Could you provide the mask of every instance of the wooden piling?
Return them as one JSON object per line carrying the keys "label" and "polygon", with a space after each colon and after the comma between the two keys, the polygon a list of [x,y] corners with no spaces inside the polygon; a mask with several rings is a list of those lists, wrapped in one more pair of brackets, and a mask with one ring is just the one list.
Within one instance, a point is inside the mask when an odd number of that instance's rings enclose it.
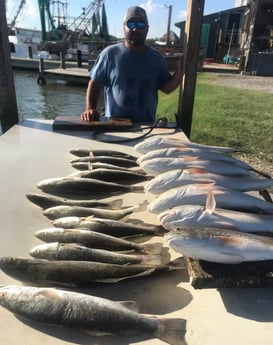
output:
{"label": "wooden piling", "polygon": [[10,56],[10,50],[8,38],[8,34],[6,16],[6,12],[5,1],[0,1],[0,62],[0,125],[1,133],[5,132],[11,127],[18,122],[18,112],[14,82]]}
{"label": "wooden piling", "polygon": [[202,25],[204,6],[205,0],[188,0],[187,16],[186,20],[184,50],[184,67],[183,65],[184,72],[180,88],[180,91],[177,120],[179,127],[181,127],[188,138],[190,138],[194,100],[198,67],[200,51],[200,42]]}
{"label": "wooden piling", "polygon": [[37,81],[38,84],[46,84],[46,79],[44,75],[44,62],[43,58],[40,58],[39,63],[39,71]]}

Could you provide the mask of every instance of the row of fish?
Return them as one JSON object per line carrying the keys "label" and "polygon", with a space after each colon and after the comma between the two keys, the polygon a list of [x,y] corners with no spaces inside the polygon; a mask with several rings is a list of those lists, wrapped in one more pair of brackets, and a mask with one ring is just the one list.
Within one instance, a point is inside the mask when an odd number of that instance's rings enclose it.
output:
{"label": "row of fish", "polygon": [[[28,193],[27,198],[42,209],[44,216],[51,220],[53,227],[36,231],[34,235],[43,242],[30,249],[29,253],[32,258],[22,257],[0,257],[0,268],[8,275],[31,286],[4,286],[0,288],[0,304],[9,311],[28,320],[41,322],[46,324],[80,329],[96,335],[107,334],[128,335],[142,333],[159,339],[172,345],[183,345],[187,322],[183,319],[168,319],[145,315],[138,312],[136,303],[131,301],[116,302],[106,299],[70,291],[60,290],[55,286],[74,288],[88,286],[99,283],[115,283],[122,280],[145,276],[153,273],[180,269],[185,267],[184,262],[181,258],[173,261],[162,259],[162,243],[144,243],[140,241],[142,235],[161,236],[167,231],[160,225],[152,225],[139,221],[127,219],[130,214],[147,209],[147,200],[131,207],[122,207],[122,199],[110,200],[96,199],[96,194],[108,196],[118,193],[135,192],[144,192],[143,186],[134,186],[133,183],[148,181],[152,177],[144,173],[136,164],[127,163],[127,159],[134,160],[132,156],[124,156],[116,151],[111,151],[111,155],[129,165],[121,169],[113,165],[111,160],[103,159],[103,164],[90,157],[95,156],[93,151],[73,150],[72,153],[82,158],[83,162],[73,160],[72,166],[81,171],[70,176],[45,180],[38,183],[37,187],[48,194]],[[89,164],[83,169],[73,164]],[[110,154],[105,152],[97,150],[95,154]],[[136,235],[138,241],[133,240]],[[83,195],[82,200],[78,195]]]}
{"label": "row of fish", "polygon": [[185,143],[169,137],[154,137],[136,145],[135,149],[142,154],[137,161],[146,173],[154,176],[144,187],[145,191],[154,194],[155,198],[148,206],[149,211],[158,214],[158,220],[168,232],[165,236],[169,246],[179,253],[195,258],[213,262],[234,264],[246,261],[273,260],[273,238],[263,233],[273,233],[273,204],[269,194],[269,200],[264,200],[258,197],[245,193],[249,191],[262,191],[273,186],[273,179],[230,155],[235,150],[225,147],[215,147],[190,143]]}

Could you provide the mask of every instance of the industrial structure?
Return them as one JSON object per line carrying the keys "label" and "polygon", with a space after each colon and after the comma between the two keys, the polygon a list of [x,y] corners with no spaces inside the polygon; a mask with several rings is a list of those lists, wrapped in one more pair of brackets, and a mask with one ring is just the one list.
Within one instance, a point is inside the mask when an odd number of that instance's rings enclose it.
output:
{"label": "industrial structure", "polygon": [[[201,52],[205,59],[222,63],[240,64],[240,69],[248,73],[259,75],[273,75],[273,0],[246,0],[244,1],[237,1],[236,4],[241,6],[203,16],[201,40],[200,44]],[[184,39],[185,22],[182,22],[174,24],[180,29],[180,41],[183,46]]]}

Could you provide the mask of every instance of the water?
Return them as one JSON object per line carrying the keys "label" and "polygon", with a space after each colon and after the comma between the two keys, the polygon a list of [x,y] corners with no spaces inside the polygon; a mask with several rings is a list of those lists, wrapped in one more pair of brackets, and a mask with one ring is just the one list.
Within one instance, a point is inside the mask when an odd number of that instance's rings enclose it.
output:
{"label": "water", "polygon": [[85,98],[86,88],[84,85],[74,86],[70,86],[66,84],[58,83],[52,80],[47,80],[47,84],[43,85],[37,83],[37,72],[16,70],[13,70],[16,94],[19,117],[19,120],[28,119],[53,119],[59,115],[80,115],[85,109]]}

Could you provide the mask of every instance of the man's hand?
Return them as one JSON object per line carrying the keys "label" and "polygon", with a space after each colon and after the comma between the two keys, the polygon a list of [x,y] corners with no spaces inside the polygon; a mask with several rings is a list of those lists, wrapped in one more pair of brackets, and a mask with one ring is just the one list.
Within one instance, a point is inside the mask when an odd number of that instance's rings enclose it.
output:
{"label": "man's hand", "polygon": [[81,114],[81,119],[84,121],[98,121],[100,117],[100,114],[96,109],[92,108],[93,109],[88,109]]}

